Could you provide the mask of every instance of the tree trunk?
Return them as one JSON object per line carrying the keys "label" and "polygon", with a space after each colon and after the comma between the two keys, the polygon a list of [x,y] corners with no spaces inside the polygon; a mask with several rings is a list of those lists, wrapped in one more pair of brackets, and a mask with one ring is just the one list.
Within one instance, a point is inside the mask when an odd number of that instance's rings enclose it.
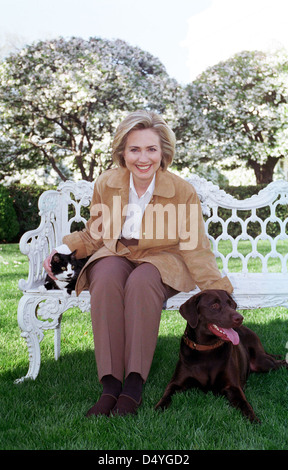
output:
{"label": "tree trunk", "polygon": [[267,184],[272,182],[273,181],[273,177],[274,169],[279,159],[279,158],[269,156],[266,162],[262,165],[255,161],[250,159],[246,162],[248,167],[253,169],[255,173],[256,179],[256,183],[259,184]]}

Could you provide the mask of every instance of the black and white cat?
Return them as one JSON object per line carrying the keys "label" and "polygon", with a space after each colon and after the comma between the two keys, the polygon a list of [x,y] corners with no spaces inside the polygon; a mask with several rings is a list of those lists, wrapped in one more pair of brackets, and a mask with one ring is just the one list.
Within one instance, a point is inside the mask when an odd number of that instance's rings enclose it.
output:
{"label": "black and white cat", "polygon": [[53,274],[57,279],[55,280],[53,279],[47,274],[44,285],[40,290],[45,292],[47,290],[56,289],[60,289],[65,291],[69,296],[75,288],[78,276],[83,267],[86,263],[89,258],[76,259],[76,250],[69,255],[60,253],[55,253],[51,260],[51,270]]}

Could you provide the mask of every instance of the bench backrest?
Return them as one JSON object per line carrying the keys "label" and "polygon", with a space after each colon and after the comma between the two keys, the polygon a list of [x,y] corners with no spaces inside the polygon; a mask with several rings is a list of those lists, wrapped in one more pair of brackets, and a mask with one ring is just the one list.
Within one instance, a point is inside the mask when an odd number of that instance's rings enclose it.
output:
{"label": "bench backrest", "polygon": [[[195,187],[200,199],[207,232],[220,268],[223,273],[256,271],[265,273],[270,272],[288,273],[288,182],[281,180],[276,181],[270,184],[256,195],[244,200],[238,200],[228,194],[217,186],[196,175],[193,175],[186,179]],[[62,236],[76,229],[82,229],[89,216],[89,207],[92,196],[94,183],[85,181],[73,182],[69,181],[60,184],[57,190],[44,191],[39,200],[39,208],[42,219],[41,225],[49,221],[46,236],[51,249],[61,243]]]}
{"label": "bench backrest", "polygon": [[271,183],[257,194],[243,200],[238,200],[204,179],[195,175],[189,180],[196,190],[200,198],[207,231],[220,266],[224,273],[239,271],[246,273],[250,271],[287,273],[288,257],[288,182],[281,180]]}

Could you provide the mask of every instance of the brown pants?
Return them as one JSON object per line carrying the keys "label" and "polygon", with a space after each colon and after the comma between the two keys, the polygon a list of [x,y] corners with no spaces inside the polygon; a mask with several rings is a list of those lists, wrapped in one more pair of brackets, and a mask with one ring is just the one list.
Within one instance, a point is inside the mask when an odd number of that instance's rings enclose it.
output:
{"label": "brown pants", "polygon": [[99,260],[88,268],[87,273],[91,298],[91,314],[96,358],[99,380],[104,376],[110,374],[122,382],[131,372],[138,372],[146,382],[151,365],[157,341],[163,302],[178,292],[163,283],[160,274],[156,267],[148,263],[134,264],[125,258],[117,256],[111,256]]}

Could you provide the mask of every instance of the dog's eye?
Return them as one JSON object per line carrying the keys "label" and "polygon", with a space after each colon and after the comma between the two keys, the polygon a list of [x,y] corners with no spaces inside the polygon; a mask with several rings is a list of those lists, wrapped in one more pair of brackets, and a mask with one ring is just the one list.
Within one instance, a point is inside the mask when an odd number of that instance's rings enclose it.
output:
{"label": "dog's eye", "polygon": [[220,307],[219,303],[216,303],[212,304],[211,308],[216,310],[217,309],[221,308]]}

